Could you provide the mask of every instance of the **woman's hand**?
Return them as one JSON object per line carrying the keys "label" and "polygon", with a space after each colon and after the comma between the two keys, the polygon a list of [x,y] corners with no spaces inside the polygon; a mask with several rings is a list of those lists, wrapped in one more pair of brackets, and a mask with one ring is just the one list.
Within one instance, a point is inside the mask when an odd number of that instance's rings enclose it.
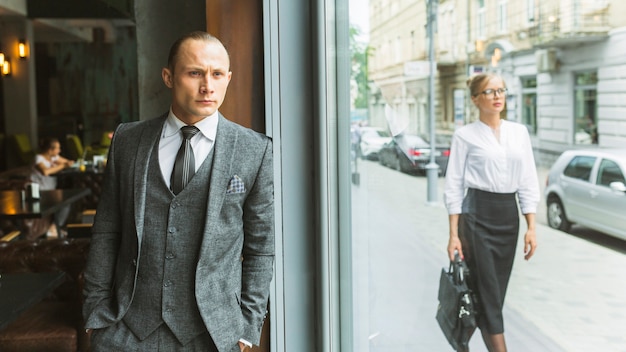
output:
{"label": "woman's hand", "polygon": [[535,227],[535,213],[528,213],[524,214],[527,224],[527,230],[525,234],[524,241],[524,259],[529,260],[533,255],[537,246]]}
{"label": "woman's hand", "polygon": [[455,255],[455,251],[457,251],[461,259],[464,259],[461,242],[458,236],[456,235],[451,235],[448,244],[448,248],[447,248],[450,260],[450,261],[454,261]]}
{"label": "woman's hand", "polygon": [[462,260],[464,257],[462,249],[462,245],[458,235],[458,226],[460,214],[449,214],[449,222],[450,234],[447,251],[448,250],[450,261],[454,261],[455,253],[456,250]]}
{"label": "woman's hand", "polygon": [[524,258],[525,260],[529,260],[533,255],[537,246],[536,235],[535,230],[533,229],[528,229],[525,234],[524,239]]}

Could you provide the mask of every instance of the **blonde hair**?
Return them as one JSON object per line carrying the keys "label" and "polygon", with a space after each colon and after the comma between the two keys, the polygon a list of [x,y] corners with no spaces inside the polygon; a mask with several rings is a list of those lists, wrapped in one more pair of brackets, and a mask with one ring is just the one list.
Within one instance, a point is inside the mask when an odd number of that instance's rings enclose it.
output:
{"label": "blonde hair", "polygon": [[470,91],[471,96],[475,97],[479,95],[487,82],[493,78],[499,78],[502,82],[506,89],[506,84],[504,80],[500,75],[493,73],[481,73],[470,77],[466,83]]}

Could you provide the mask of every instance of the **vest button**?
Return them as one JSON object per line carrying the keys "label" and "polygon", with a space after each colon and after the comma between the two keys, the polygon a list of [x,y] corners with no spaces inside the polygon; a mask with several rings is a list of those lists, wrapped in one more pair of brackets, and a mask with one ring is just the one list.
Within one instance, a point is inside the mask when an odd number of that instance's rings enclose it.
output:
{"label": "vest button", "polygon": [[168,232],[172,234],[176,232],[176,228],[174,227],[169,227],[168,230]]}
{"label": "vest button", "polygon": [[175,257],[173,253],[171,252],[170,252],[166,254],[166,259],[173,259]]}
{"label": "vest button", "polygon": [[168,287],[172,285],[172,282],[169,280],[167,280],[164,284],[165,287]]}

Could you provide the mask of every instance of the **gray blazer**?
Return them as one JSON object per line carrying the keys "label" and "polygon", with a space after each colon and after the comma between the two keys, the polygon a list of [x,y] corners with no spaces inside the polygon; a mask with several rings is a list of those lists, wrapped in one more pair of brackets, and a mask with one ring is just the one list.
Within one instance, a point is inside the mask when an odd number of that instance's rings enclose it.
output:
{"label": "gray blazer", "polygon": [[[228,350],[242,338],[255,344],[259,343],[261,330],[266,311],[270,283],[273,273],[274,247],[274,225],[272,143],[268,137],[229,121],[220,115],[214,149],[213,169],[211,173],[204,234],[196,269],[195,296],[204,323],[219,350]],[[122,319],[132,301],[137,274],[137,262],[140,257],[144,220],[151,215],[145,213],[146,185],[148,162],[167,115],[155,119],[122,124],[115,130],[107,161],[102,192],[95,219],[90,251],[85,273],[85,299],[83,312],[87,328],[97,329],[113,325]],[[246,187],[242,193],[232,192],[232,181],[237,175]]]}

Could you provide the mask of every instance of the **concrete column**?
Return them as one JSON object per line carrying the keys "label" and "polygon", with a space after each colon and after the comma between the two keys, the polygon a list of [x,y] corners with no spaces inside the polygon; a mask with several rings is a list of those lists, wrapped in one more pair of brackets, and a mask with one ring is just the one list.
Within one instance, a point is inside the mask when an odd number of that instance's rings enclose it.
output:
{"label": "concrete column", "polygon": [[182,34],[195,30],[206,30],[205,7],[205,1],[183,0],[172,1],[168,0],[134,0],[136,19],[138,82],[139,120],[145,120],[153,118],[169,110],[171,100],[170,91],[164,84],[161,77],[161,69],[166,66],[170,46]]}

